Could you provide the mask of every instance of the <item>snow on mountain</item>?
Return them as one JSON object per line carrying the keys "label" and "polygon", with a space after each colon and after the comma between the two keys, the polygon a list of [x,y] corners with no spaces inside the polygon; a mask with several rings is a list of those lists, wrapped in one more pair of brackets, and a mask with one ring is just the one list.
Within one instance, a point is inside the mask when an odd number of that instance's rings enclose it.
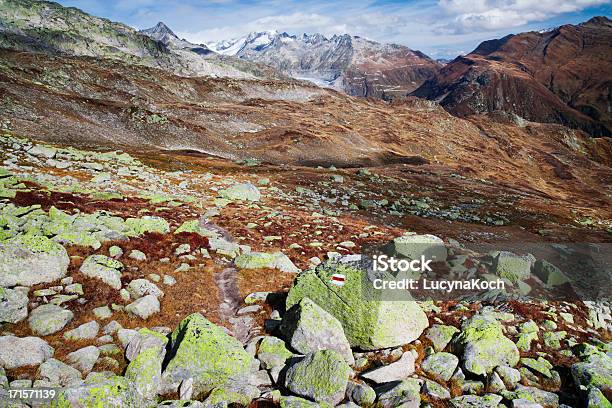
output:
{"label": "snow on mountain", "polygon": [[206,45],[192,43],[184,39],[180,39],[173,31],[162,22],[158,22],[154,27],[148,29],[140,30],[140,33],[145,35],[166,45],[176,49],[187,49],[203,56],[212,52]]}

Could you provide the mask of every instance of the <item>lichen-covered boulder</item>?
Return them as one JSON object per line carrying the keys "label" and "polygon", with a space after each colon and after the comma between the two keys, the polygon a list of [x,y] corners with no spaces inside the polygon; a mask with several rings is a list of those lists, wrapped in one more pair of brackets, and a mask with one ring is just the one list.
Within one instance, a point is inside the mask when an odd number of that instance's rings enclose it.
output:
{"label": "lichen-covered boulder", "polygon": [[152,401],[154,400],[161,384],[162,366],[163,358],[165,354],[163,348],[148,348],[141,352],[131,361],[126,370],[125,374],[125,378],[131,382],[135,390],[141,399]]}
{"label": "lichen-covered boulder", "polygon": [[104,255],[91,255],[84,260],[79,270],[80,272],[89,277],[98,279],[117,290],[121,289],[121,271],[123,268],[123,264],[119,261],[108,257]]}
{"label": "lichen-covered boulder", "polygon": [[43,336],[49,335],[57,332],[63,329],[72,319],[74,315],[71,311],[56,305],[50,304],[44,304],[31,311],[28,321],[29,326],[33,333]]}
{"label": "lichen-covered boulder", "polygon": [[272,336],[265,336],[259,343],[257,350],[257,357],[260,361],[263,368],[268,370],[275,367],[284,366],[286,362],[289,358],[293,357],[293,353],[287,349],[283,340]]}
{"label": "lichen-covered boulder", "polygon": [[427,329],[425,337],[431,341],[435,351],[441,351],[445,349],[452,339],[455,334],[460,331],[456,327],[447,325],[435,324],[428,329]]}
{"label": "lichen-covered boulder", "polygon": [[[127,343],[125,354],[125,357],[130,361],[132,361],[142,352],[149,349],[153,349],[161,351],[164,351],[168,342],[168,337],[160,333],[146,328],[135,331],[131,330],[134,332]],[[117,337],[121,337],[120,331],[127,329],[120,329]]]}
{"label": "lichen-covered boulder", "polygon": [[443,352],[438,352],[426,357],[421,364],[421,369],[426,373],[430,375],[434,378],[443,381],[449,381],[458,365],[459,360],[454,354]]}
{"label": "lichen-covered boulder", "polygon": [[359,406],[369,406],[374,404],[376,397],[376,393],[373,388],[368,385],[364,383],[358,383],[354,381],[349,381],[347,385],[346,394],[345,392],[346,397],[349,401],[353,402]]}
{"label": "lichen-covered boulder", "polygon": [[281,331],[285,336],[289,344],[293,349],[302,354],[327,349],[334,350],[341,354],[350,365],[354,364],[354,359],[350,345],[344,333],[341,323],[329,313],[308,298],[303,298],[300,302],[289,309],[283,318],[281,326]]}
{"label": "lichen-covered boulder", "polygon": [[399,407],[414,408],[418,408],[420,404],[420,400],[421,380],[412,378],[411,378],[397,382],[396,381],[377,387],[375,391],[378,395],[377,405],[383,408],[394,408]]}
{"label": "lichen-covered boulder", "polygon": [[242,269],[259,269],[264,268],[277,269],[283,272],[292,273],[299,273],[300,271],[284,253],[280,252],[271,253],[257,252],[250,252],[236,257],[234,261],[236,266]]}
{"label": "lichen-covered boulder", "polygon": [[585,361],[574,364],[571,368],[572,376],[576,384],[582,385],[586,387],[595,387],[606,393],[612,392],[612,358],[605,353],[597,352],[586,357]]}
{"label": "lichen-covered boulder", "polygon": [[35,337],[0,336],[0,367],[8,369],[12,369],[27,366],[37,366],[53,356],[54,350],[47,342],[40,338]]}
{"label": "lichen-covered boulder", "polygon": [[280,399],[280,407],[283,408],[322,408],[319,404],[302,398],[291,396],[282,396]]}
{"label": "lichen-covered boulder", "polygon": [[491,315],[483,314],[479,314],[465,321],[462,326],[461,332],[456,338],[453,344],[453,349],[462,354],[463,367],[468,371],[477,375],[484,375],[491,372],[495,367],[507,365],[513,367],[519,362],[519,352],[514,342],[504,336],[501,324]]}
{"label": "lichen-covered boulder", "polygon": [[331,350],[322,350],[316,352],[307,354],[304,359],[294,364],[288,368],[286,375],[285,384],[286,388],[295,394],[317,402],[325,402],[336,406],[344,398],[351,369],[341,355],[335,351]]}
{"label": "lichen-covered boulder", "polygon": [[523,255],[518,255],[511,252],[501,251],[495,255],[493,262],[495,273],[502,278],[505,278],[514,283],[521,281],[529,277],[531,273],[531,268],[536,259],[531,254]]}
{"label": "lichen-covered boulder", "polygon": [[12,289],[0,287],[0,323],[17,323],[25,319],[28,314],[28,287],[19,287]]}
{"label": "lichen-covered boulder", "polygon": [[141,218],[129,218],[125,220],[125,225],[128,229],[127,235],[134,236],[138,236],[147,233],[151,232],[165,234],[170,232],[170,228],[168,222],[164,218],[152,216],[145,216]]}
{"label": "lichen-covered boulder", "polygon": [[550,286],[554,286],[561,285],[565,283],[569,282],[569,278],[558,268],[554,265],[545,260],[537,260],[534,265],[533,272],[539,279],[546,284]]}
{"label": "lichen-covered boulder", "polygon": [[146,406],[138,396],[132,384],[125,377],[117,376],[108,377],[100,374],[89,377],[82,385],[70,387],[62,389],[60,395],[50,403],[50,408],[80,408],[103,407],[126,408],[139,407]]}
{"label": "lichen-covered boulder", "polygon": [[250,183],[234,184],[226,189],[224,189],[219,191],[219,196],[226,199],[233,200],[260,201],[261,197],[261,194],[257,187]]}
{"label": "lichen-covered boulder", "polygon": [[[363,276],[366,272],[352,265],[330,262],[320,265],[315,269],[307,271],[298,276],[287,297],[287,305],[288,309],[307,297],[340,321],[351,346],[367,350],[372,350],[393,347],[409,343],[418,338],[428,325],[428,318],[416,302],[399,300],[387,301],[375,298],[370,298],[368,294],[364,293]],[[334,285],[331,281],[332,274],[342,274],[346,277],[344,286]]]}
{"label": "lichen-covered boulder", "polygon": [[42,283],[46,283],[61,279],[66,275],[70,260],[64,247],[43,236],[25,235],[21,235],[0,243],[0,286],[4,287],[23,286],[32,286]]}
{"label": "lichen-covered boulder", "polygon": [[221,328],[213,324],[201,315],[196,313],[189,316],[183,320],[172,334],[168,362],[162,377],[162,392],[175,392],[183,380],[193,378],[193,399],[204,397],[215,388],[234,382],[245,382],[252,369],[258,365],[252,356],[245,351],[241,343],[229,335]]}

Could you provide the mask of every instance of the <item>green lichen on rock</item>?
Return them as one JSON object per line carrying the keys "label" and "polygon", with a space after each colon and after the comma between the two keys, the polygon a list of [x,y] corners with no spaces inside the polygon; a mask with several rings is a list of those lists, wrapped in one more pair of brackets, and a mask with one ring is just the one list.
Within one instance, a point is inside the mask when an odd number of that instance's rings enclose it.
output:
{"label": "green lichen on rock", "polygon": [[531,273],[531,269],[532,265],[535,260],[532,255],[519,255],[506,251],[502,251],[497,254],[494,260],[495,273],[500,277],[505,278],[514,283],[516,283],[529,277]]}
{"label": "green lichen on rock", "polygon": [[[375,292],[372,296],[365,292],[363,281],[366,272],[353,266],[345,264],[337,264],[331,261],[319,266],[315,269],[307,271],[298,276],[287,297],[287,305],[288,309],[307,297],[340,321],[351,346],[369,350],[392,347],[409,343],[419,337],[428,324],[428,318],[415,301],[393,301],[377,300]],[[346,282],[344,286],[337,286],[331,283],[331,276],[336,273],[346,275]]]}
{"label": "green lichen on rock", "polygon": [[606,354],[601,352],[599,353],[591,354],[586,357],[585,361],[574,364],[571,368],[572,376],[576,384],[582,385],[586,387],[594,387],[603,391],[612,388],[612,358]]}
{"label": "green lichen on rock", "polygon": [[507,365],[512,367],[518,363],[519,359],[519,352],[515,344],[509,339],[504,336],[501,324],[493,317],[486,314],[474,316],[463,323],[461,332],[454,341],[453,346],[458,352],[462,353],[464,364],[466,370],[478,375],[483,375],[491,372],[496,366]]}
{"label": "green lichen on rock", "polygon": [[233,200],[260,201],[261,194],[257,188],[253,184],[249,183],[243,183],[241,184],[236,184],[225,189],[219,191],[219,196],[224,199]]}
{"label": "green lichen on rock", "polygon": [[278,366],[284,365],[286,361],[293,356],[293,353],[286,348],[284,341],[278,338],[270,336],[265,336],[260,342],[257,351],[257,356],[261,363],[263,368],[268,369]]}
{"label": "green lichen on rock", "polygon": [[539,356],[538,359],[528,358],[521,358],[521,364],[543,375],[548,378],[552,378],[551,370],[553,366],[550,362],[545,359]]}
{"label": "green lichen on rock", "polygon": [[248,354],[237,340],[229,335],[221,328],[213,324],[201,315],[196,313],[189,316],[183,320],[172,334],[171,339],[171,349],[169,353],[169,361],[163,375],[163,381],[166,390],[176,390],[181,382],[189,378],[193,378],[193,398],[204,396],[215,388],[222,387],[227,383],[243,381],[250,370],[255,361],[252,356]]}
{"label": "green lichen on rock", "polygon": [[158,217],[150,216],[146,216],[141,218],[128,218],[125,222],[126,226],[129,230],[129,235],[136,236],[151,232],[156,233],[160,233],[164,234],[170,232],[170,228],[168,223],[165,219]]}
{"label": "green lichen on rock", "polygon": [[125,378],[132,383],[139,396],[147,400],[152,400],[156,397],[161,381],[161,375],[163,355],[162,350],[155,347],[142,350],[137,356],[128,366],[125,373]]}
{"label": "green lichen on rock", "polygon": [[214,238],[218,237],[218,233],[215,231],[209,230],[201,227],[198,220],[189,220],[184,222],[173,232],[176,234],[183,232],[192,233],[196,233],[202,236],[209,238]]}
{"label": "green lichen on rock", "polygon": [[332,350],[322,350],[316,352],[307,354],[303,360],[289,367],[286,374],[285,385],[289,390],[295,394],[312,400],[318,402],[324,402],[336,405],[344,398],[349,376],[351,369],[341,355]]}

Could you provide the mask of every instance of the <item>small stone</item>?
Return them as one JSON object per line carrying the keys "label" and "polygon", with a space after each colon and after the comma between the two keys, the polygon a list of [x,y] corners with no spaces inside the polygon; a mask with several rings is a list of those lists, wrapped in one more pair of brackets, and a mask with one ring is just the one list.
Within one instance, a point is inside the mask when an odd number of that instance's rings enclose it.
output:
{"label": "small stone", "polygon": [[12,289],[0,287],[0,323],[17,323],[25,319],[28,314],[28,288],[24,287],[19,287]]}
{"label": "small stone", "polygon": [[371,387],[364,383],[358,383],[353,381],[349,381],[347,385],[346,392],[346,398],[350,401],[360,406],[368,406],[374,404],[376,397],[375,391]]}
{"label": "small stone", "polygon": [[427,395],[434,398],[439,399],[449,399],[451,396],[450,391],[438,383],[430,380],[426,380],[423,387],[423,392]]}
{"label": "small stone", "polygon": [[132,250],[128,256],[131,259],[142,262],[147,260],[147,258],[145,254],[141,251],[137,250]]}
{"label": "small stone", "polygon": [[109,322],[103,329],[104,334],[111,335],[115,334],[118,330],[122,329],[122,326],[117,321],[113,320],[114,321]]}
{"label": "small stone", "polygon": [[164,275],[163,280],[163,284],[168,286],[172,286],[176,284],[177,282],[175,278],[170,275]]}
{"label": "small stone", "polygon": [[82,284],[78,283],[74,283],[74,284],[67,285],[64,290],[67,293],[71,294],[84,295],[84,290],[83,292]]}
{"label": "small stone", "polygon": [[109,249],[109,256],[112,258],[117,259],[121,257],[124,253],[122,249],[118,246],[111,246]]}
{"label": "small stone", "polygon": [[121,271],[123,268],[123,264],[117,260],[101,255],[91,255],[85,259],[79,270],[80,272],[89,277],[99,279],[113,288],[117,290],[121,289]]}
{"label": "small stone", "polygon": [[175,249],[174,254],[178,256],[180,255],[187,254],[191,252],[191,248],[189,244],[181,244]]}
{"label": "small stone", "polygon": [[105,344],[97,347],[100,352],[101,356],[111,356],[123,354],[121,350],[117,345],[113,344]]}
{"label": "small stone", "polygon": [[395,408],[399,407],[408,408],[418,408],[420,403],[421,380],[410,378],[399,382],[392,382],[376,388],[376,392],[378,396],[378,405],[382,408]]}
{"label": "small stone", "polygon": [[152,295],[156,297],[163,297],[164,293],[160,290],[158,286],[151,282],[145,279],[135,279],[128,284],[127,289],[133,299],[137,299],[147,295]]}
{"label": "small stone", "polygon": [[179,267],[178,267],[173,271],[176,273],[186,272],[190,270],[191,268],[189,264],[185,263],[181,263]]}

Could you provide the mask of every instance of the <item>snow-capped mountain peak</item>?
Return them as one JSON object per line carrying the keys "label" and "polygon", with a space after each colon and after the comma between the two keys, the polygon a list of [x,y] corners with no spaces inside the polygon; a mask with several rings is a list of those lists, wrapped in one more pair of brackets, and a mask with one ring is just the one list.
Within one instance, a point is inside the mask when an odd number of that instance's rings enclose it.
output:
{"label": "snow-capped mountain peak", "polygon": [[172,48],[189,50],[201,55],[205,55],[211,53],[210,49],[204,45],[192,43],[184,39],[180,39],[167,25],[162,22],[158,22],[155,26],[148,29],[140,30],[139,32]]}

